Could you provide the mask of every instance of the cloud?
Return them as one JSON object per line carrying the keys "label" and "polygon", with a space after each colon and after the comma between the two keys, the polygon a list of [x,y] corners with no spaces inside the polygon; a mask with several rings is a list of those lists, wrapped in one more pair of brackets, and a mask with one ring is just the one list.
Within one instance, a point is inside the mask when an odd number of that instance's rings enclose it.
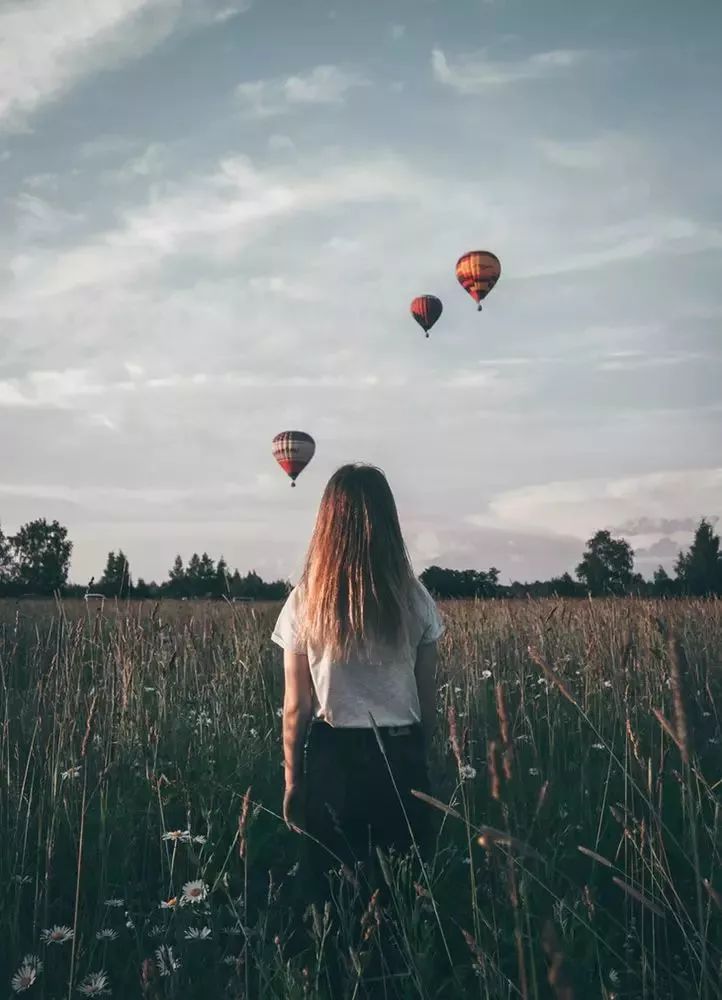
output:
{"label": "cloud", "polygon": [[238,103],[245,113],[253,117],[264,118],[285,114],[297,107],[307,105],[342,105],[349,91],[355,88],[368,86],[370,82],[358,73],[332,65],[319,65],[306,74],[268,80],[247,81],[238,85],[235,92]]}
{"label": "cloud", "polygon": [[57,295],[96,285],[122,285],[156,271],[170,256],[196,251],[201,241],[207,257],[234,254],[260,233],[267,235],[272,224],[339,206],[369,202],[399,202],[420,197],[418,178],[394,157],[383,157],[339,167],[331,164],[303,173],[257,169],[246,156],[224,158],[213,172],[166,185],[162,193],[155,194],[146,205],[120,211],[118,226],[51,259],[21,260],[19,283],[29,297]]}
{"label": "cloud", "polygon": [[168,37],[178,26],[212,22],[225,8],[214,0],[63,0],[12,0],[0,10],[0,129],[25,130],[31,115],[46,104],[57,99],[90,74],[113,67],[126,60],[139,58]]}
{"label": "cloud", "polygon": [[639,143],[629,136],[611,132],[579,140],[548,138],[539,140],[538,144],[540,151],[548,163],[571,170],[612,170],[625,174],[637,163],[640,157]]}
{"label": "cloud", "polygon": [[450,63],[442,49],[433,49],[431,58],[432,72],[437,83],[450,87],[460,94],[467,96],[484,94],[489,88],[499,88],[523,82],[537,81],[564,76],[584,62],[589,54],[585,50],[563,49],[537,53],[518,60],[498,61],[487,59],[483,54],[475,56],[461,56],[455,64]]}
{"label": "cloud", "polygon": [[83,220],[83,215],[79,213],[73,213],[53,205],[48,201],[34,194],[27,192],[21,192],[14,200],[14,206],[16,214],[16,229],[21,240],[32,242],[38,238],[54,237]]}
{"label": "cloud", "polygon": [[[689,533],[694,532],[699,523],[699,517],[684,517],[678,518],[660,517],[656,518],[643,516],[629,520],[611,529],[616,533],[631,537],[649,535],[668,535],[678,533]],[[716,523],[718,518],[714,516],[708,518],[712,523]]]}
{"label": "cloud", "polygon": [[165,144],[155,142],[149,144],[142,152],[128,160],[119,167],[105,172],[104,177],[112,182],[119,183],[124,183],[135,180],[158,176],[162,173],[168,162],[168,155]]}
{"label": "cloud", "polygon": [[615,479],[598,478],[572,481],[560,481],[520,488],[501,493],[492,499],[485,514],[470,517],[471,523],[541,531],[587,539],[595,530],[621,524],[648,525],[658,522],[670,524],[695,522],[704,515],[713,515],[722,510],[722,467],[667,471]]}

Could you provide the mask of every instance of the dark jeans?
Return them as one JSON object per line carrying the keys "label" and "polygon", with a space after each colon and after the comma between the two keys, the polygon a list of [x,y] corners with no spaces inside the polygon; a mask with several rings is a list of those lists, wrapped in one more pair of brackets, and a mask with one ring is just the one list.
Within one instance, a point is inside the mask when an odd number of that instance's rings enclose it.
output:
{"label": "dark jeans", "polygon": [[[382,755],[372,728],[350,729],[336,728],[316,720],[308,732],[305,754],[306,829],[323,847],[307,840],[311,873],[317,883],[330,868],[338,868],[342,862],[352,868],[357,861],[375,860],[375,847],[406,852],[411,848],[411,831],[422,853],[427,846],[430,830],[429,807],[410,794],[412,789],[429,792],[423,733],[419,725],[378,729],[388,758]],[[389,767],[396,783],[396,790],[389,771]]]}

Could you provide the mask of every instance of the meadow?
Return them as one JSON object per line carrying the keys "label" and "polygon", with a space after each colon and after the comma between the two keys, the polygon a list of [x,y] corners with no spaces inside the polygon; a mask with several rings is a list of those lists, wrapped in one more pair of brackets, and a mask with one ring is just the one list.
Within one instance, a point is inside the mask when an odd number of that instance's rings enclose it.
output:
{"label": "meadow", "polygon": [[103,995],[119,997],[294,998],[336,997],[622,998],[713,997],[722,995],[722,602],[569,601],[455,603],[442,607],[448,627],[440,649],[438,727],[431,756],[436,849],[423,868],[417,858],[382,857],[383,893],[372,894],[363,871],[340,870],[332,876],[332,901],[323,908],[307,908],[297,866],[299,839],[280,821],[282,656],[268,638],[277,607],[218,603],[4,602],[0,610],[0,994],[50,998]]}

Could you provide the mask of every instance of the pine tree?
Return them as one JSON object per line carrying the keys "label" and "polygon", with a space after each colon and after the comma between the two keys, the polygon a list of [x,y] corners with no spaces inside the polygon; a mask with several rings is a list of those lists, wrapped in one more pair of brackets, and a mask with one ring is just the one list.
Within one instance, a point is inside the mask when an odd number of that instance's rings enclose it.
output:
{"label": "pine tree", "polygon": [[720,553],[720,538],[714,531],[711,523],[703,518],[697,528],[691,548],[686,554],[680,553],[675,566],[676,575],[681,589],[684,593],[694,596],[709,596],[722,594],[722,557]]}

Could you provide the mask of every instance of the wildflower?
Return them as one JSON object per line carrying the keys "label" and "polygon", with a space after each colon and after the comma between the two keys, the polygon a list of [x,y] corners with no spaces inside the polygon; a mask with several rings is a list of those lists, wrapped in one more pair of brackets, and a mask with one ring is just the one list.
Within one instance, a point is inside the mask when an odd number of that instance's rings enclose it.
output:
{"label": "wildflower", "polygon": [[61,779],[62,781],[78,779],[80,776],[81,770],[81,766],[74,766],[65,771],[61,773]]}
{"label": "wildflower", "polygon": [[105,906],[111,908],[123,908],[125,900],[118,898],[105,899],[104,904]]}
{"label": "wildflower", "polygon": [[104,928],[96,932],[96,940],[105,942],[117,940],[118,936],[117,931],[111,928]]}
{"label": "wildflower", "polygon": [[250,728],[249,733],[250,737],[254,739],[257,738],[258,734],[258,730],[255,728]]}
{"label": "wildflower", "polygon": [[148,931],[149,936],[154,937],[162,937],[165,932],[165,928],[160,924],[152,924]]}
{"label": "wildflower", "polygon": [[620,981],[621,977],[619,972],[612,968],[609,972],[608,976],[610,983],[616,986]]}
{"label": "wildflower", "polygon": [[181,963],[179,959],[175,957],[172,946],[168,946],[162,945],[156,950],[155,955],[159,973],[164,977],[170,976],[180,968]]}
{"label": "wildflower", "polygon": [[190,831],[175,830],[166,832],[162,836],[163,841],[177,842],[186,843],[190,842],[191,838]]}
{"label": "wildflower", "polygon": [[601,742],[597,742],[597,743],[592,744],[592,749],[597,750],[603,750],[605,749],[605,745]]}
{"label": "wildflower", "polygon": [[242,927],[240,923],[237,923],[233,925],[224,929],[224,932],[231,936],[241,936],[242,932]]}
{"label": "wildflower", "polygon": [[36,982],[38,977],[42,970],[42,964],[36,955],[28,955],[23,960],[18,970],[11,980],[11,987],[14,992],[18,993],[23,992],[31,988]]}
{"label": "wildflower", "polygon": [[173,897],[165,901],[161,901],[159,905],[161,909],[172,909],[176,907],[178,901],[177,897]]}
{"label": "wildflower", "polygon": [[194,880],[184,884],[182,891],[182,902],[195,904],[206,899],[208,890],[204,881],[200,880]]}
{"label": "wildflower", "polygon": [[464,764],[459,767],[459,777],[463,780],[472,780],[476,777],[477,773],[476,769],[472,766],[468,764]]}
{"label": "wildflower", "polygon": [[460,686],[455,686],[454,691],[457,695],[462,693],[462,689],[463,690]]}
{"label": "wildflower", "polygon": [[49,929],[46,929],[41,932],[41,941],[46,944],[64,944],[73,939],[74,935],[74,930],[66,925],[56,925]]}
{"label": "wildflower", "polygon": [[87,975],[78,988],[78,992],[85,996],[91,996],[106,995],[110,994],[109,981],[106,973],[101,971]]}
{"label": "wildflower", "polygon": [[199,929],[192,927],[186,929],[184,936],[186,940],[193,941],[199,941],[208,940],[212,935],[211,927],[205,926]]}
{"label": "wildflower", "polygon": [[533,776],[537,776],[541,773],[540,772],[538,768],[532,767],[531,769],[530,767],[528,773]]}
{"label": "wildflower", "polygon": [[611,688],[613,683],[609,680],[605,680],[602,685],[606,688]]}
{"label": "wildflower", "polygon": [[488,669],[484,669],[480,674],[480,678],[483,680],[489,680],[492,676],[492,671]]}
{"label": "wildflower", "polygon": [[279,706],[276,710],[276,713],[275,713],[278,718],[282,718],[283,716],[283,708]]}
{"label": "wildflower", "polygon": [[131,931],[135,929],[135,925],[131,917],[127,914],[126,913],[127,920],[126,918],[126,923],[125,925],[127,929]]}
{"label": "wildflower", "polygon": [[196,835],[192,837],[192,842],[200,846],[204,846],[207,842],[207,838],[202,835]]}
{"label": "wildflower", "polygon": [[235,966],[238,960],[236,955],[229,954],[225,956],[222,960],[223,964],[231,966]]}

